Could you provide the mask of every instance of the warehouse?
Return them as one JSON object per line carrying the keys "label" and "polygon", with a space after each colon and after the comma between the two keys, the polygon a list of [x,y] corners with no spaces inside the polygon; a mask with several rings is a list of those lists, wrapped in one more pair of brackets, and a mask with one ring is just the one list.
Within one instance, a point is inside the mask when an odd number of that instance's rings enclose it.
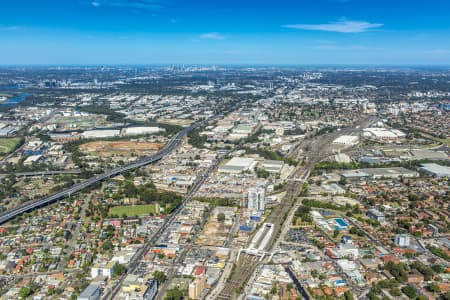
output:
{"label": "warehouse", "polygon": [[122,131],[122,135],[126,136],[135,135],[140,135],[153,134],[163,130],[164,129],[162,129],[158,127],[130,127],[126,128],[123,128]]}
{"label": "warehouse", "polygon": [[338,163],[351,163],[351,159],[347,154],[341,153],[339,153],[334,156],[334,160]]}
{"label": "warehouse", "polygon": [[425,164],[422,164],[420,170],[426,173],[435,177],[441,178],[446,177],[450,177],[450,167],[444,166],[439,165],[434,163],[429,163]]}
{"label": "warehouse", "polygon": [[345,194],[345,190],[342,187],[335,183],[330,183],[332,184],[322,184],[321,187],[326,193],[333,195],[341,195]]}
{"label": "warehouse", "polygon": [[7,127],[0,129],[0,137],[11,137],[16,135],[17,133],[17,129],[13,127]]}
{"label": "warehouse", "polygon": [[242,157],[233,157],[232,159],[223,165],[219,167],[218,171],[221,173],[229,173],[238,174],[244,172],[244,171],[253,170],[256,165],[256,161],[252,158]]}
{"label": "warehouse", "polygon": [[343,171],[341,174],[342,177],[348,180],[353,180],[364,179],[369,177],[369,174],[360,170],[346,170],[348,171]]}
{"label": "warehouse", "polygon": [[349,146],[352,146],[357,144],[359,139],[358,138],[357,136],[345,135],[343,135],[333,141],[333,144]]}
{"label": "warehouse", "polygon": [[395,141],[406,136],[402,131],[394,129],[378,128],[366,128],[368,129],[364,129],[364,136],[370,138],[378,140],[387,141]]}
{"label": "warehouse", "polygon": [[273,160],[266,160],[261,163],[260,162],[261,167],[270,173],[280,173],[284,165],[284,163],[283,161]]}
{"label": "warehouse", "polygon": [[120,135],[120,130],[87,130],[89,131],[84,131],[82,134],[83,138],[88,138],[86,139],[93,138],[108,138],[115,137]]}
{"label": "warehouse", "polygon": [[241,134],[249,135],[253,132],[254,128],[255,127],[249,124],[239,124],[239,125],[235,127],[232,131],[234,132],[232,133]]}
{"label": "warehouse", "polygon": [[376,179],[387,178],[393,179],[402,177],[407,178],[412,178],[420,176],[417,172],[401,167],[394,167],[392,168],[371,168],[352,170],[348,170],[341,172],[341,176],[349,180],[356,179],[361,179],[369,177]]}
{"label": "warehouse", "polygon": [[24,160],[24,165],[31,165],[35,163],[36,163],[41,160],[42,156],[43,155],[32,155],[28,157],[27,157],[25,161]]}
{"label": "warehouse", "polygon": [[414,159],[421,160],[448,160],[449,158],[447,154],[445,152],[441,151],[435,151],[426,149],[423,149],[419,150],[415,150],[411,151],[411,155],[412,154]]}
{"label": "warehouse", "polygon": [[403,177],[406,178],[412,178],[417,177],[420,175],[416,172],[402,167],[394,167],[392,168],[374,168],[360,169],[361,172],[366,173],[370,175],[370,177],[377,179],[382,178],[392,178],[390,179]]}

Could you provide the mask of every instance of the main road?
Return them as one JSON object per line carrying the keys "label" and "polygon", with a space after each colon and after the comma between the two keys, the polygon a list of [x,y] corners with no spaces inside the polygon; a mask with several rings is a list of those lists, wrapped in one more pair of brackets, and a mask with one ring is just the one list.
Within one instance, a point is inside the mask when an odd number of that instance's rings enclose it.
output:
{"label": "main road", "polygon": [[201,126],[209,121],[213,120],[218,117],[210,117],[212,118],[197,122],[179,132],[166,144],[164,148],[154,155],[145,157],[135,162],[119,167],[76,184],[71,187],[64,190],[40,199],[29,201],[18,206],[0,213],[0,224],[7,222],[24,213],[50,204],[75,194],[86,188],[94,185],[107,179],[135,169],[155,162],[160,160],[164,157],[171,153],[174,149],[178,147],[185,136],[191,131]]}
{"label": "main road", "polygon": [[[190,189],[187,195],[184,199],[182,203],[165,219],[163,223],[159,228],[152,236],[144,245],[143,247],[139,249],[131,259],[127,267],[126,274],[133,274],[138,267],[140,262],[145,255],[149,252],[152,246],[156,243],[158,239],[176,218],[185,207],[187,203],[191,201],[193,197],[198,190],[203,184],[213,170],[216,169],[219,164],[222,160],[224,156],[220,156],[206,171],[206,172],[199,177],[198,178]],[[106,299],[113,300],[118,293],[123,280],[124,280],[125,276],[122,276],[112,287],[111,289],[106,291],[105,295],[102,295],[101,299]],[[183,251],[182,255],[178,257],[177,261],[182,261],[187,252]],[[158,292],[160,296],[167,287],[167,284]]]}

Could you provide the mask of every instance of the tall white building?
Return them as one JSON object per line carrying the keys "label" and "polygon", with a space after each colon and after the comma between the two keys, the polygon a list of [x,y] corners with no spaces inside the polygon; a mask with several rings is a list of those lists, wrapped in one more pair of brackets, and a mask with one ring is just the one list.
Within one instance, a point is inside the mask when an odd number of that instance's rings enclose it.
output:
{"label": "tall white building", "polygon": [[265,200],[265,189],[261,187],[258,187],[254,188],[249,188],[248,193],[248,209],[252,209],[251,210],[264,212],[265,208],[266,201]]}
{"label": "tall white building", "polygon": [[410,239],[409,235],[405,234],[396,234],[394,238],[394,241],[397,246],[402,247],[408,247],[410,244]]}

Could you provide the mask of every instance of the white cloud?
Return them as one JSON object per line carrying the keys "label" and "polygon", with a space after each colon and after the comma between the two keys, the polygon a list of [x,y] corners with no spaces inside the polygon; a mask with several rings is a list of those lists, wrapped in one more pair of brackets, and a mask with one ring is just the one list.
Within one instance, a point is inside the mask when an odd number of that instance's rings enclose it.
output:
{"label": "white cloud", "polygon": [[13,26],[1,25],[0,23],[0,31],[16,31],[21,29],[24,27],[18,26]]}
{"label": "white cloud", "polygon": [[315,49],[328,50],[372,50],[379,50],[379,48],[371,48],[367,46],[363,45],[345,45],[345,46],[334,44],[321,44],[319,45],[314,47]]}
{"label": "white cloud", "polygon": [[102,7],[100,6],[108,7],[123,8],[141,10],[154,10],[162,8],[163,4],[161,0],[94,0],[89,3],[95,7]]}
{"label": "white cloud", "polygon": [[205,39],[218,40],[223,40],[225,37],[219,33],[217,32],[208,32],[210,33],[205,33],[200,36],[201,39]]}
{"label": "white cloud", "polygon": [[369,30],[382,27],[385,24],[377,23],[372,23],[364,21],[358,21],[342,20],[340,21],[327,23],[325,24],[292,24],[284,25],[283,27],[287,28],[305,30],[311,30],[332,32],[347,33],[359,33],[369,31]]}
{"label": "white cloud", "polygon": [[450,53],[450,49],[446,49],[438,48],[439,49],[434,49],[425,51],[426,54],[431,55],[449,55]]}

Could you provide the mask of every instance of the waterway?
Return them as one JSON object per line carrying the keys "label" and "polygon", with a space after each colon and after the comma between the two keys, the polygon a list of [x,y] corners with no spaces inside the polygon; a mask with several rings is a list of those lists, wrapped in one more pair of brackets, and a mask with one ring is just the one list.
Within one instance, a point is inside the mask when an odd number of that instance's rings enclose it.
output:
{"label": "waterway", "polygon": [[23,93],[17,96],[12,98],[8,98],[5,102],[1,102],[0,105],[0,107],[9,106],[13,106],[18,104],[24,101],[27,97],[31,96],[31,94],[27,93]]}

